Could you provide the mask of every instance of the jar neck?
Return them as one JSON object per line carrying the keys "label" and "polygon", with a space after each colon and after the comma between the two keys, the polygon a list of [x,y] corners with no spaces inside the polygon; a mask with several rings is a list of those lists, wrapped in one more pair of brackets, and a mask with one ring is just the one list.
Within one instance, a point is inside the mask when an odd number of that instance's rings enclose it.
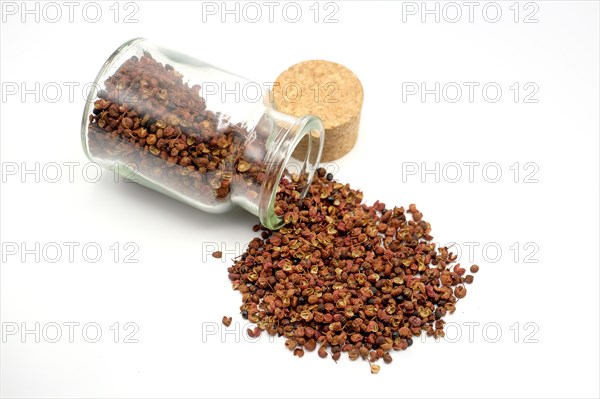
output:
{"label": "jar neck", "polygon": [[[269,106],[255,130],[251,140],[258,141],[266,141],[260,147],[265,148],[264,159],[264,178],[255,202],[251,204],[239,203],[234,197],[234,202],[253,213],[258,215],[262,225],[272,230],[277,230],[284,225],[283,215],[277,215],[275,211],[276,196],[282,178],[291,179],[300,183],[298,189],[301,196],[305,195],[316,171],[323,150],[324,138],[324,127],[322,122],[318,117],[307,115],[298,118],[275,110]],[[251,151],[252,143],[248,144],[246,151]]]}

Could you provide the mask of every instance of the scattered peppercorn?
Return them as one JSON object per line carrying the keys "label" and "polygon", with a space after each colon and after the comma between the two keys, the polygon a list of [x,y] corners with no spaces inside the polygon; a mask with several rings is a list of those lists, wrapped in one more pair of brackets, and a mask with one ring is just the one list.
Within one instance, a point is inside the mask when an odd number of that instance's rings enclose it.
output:
{"label": "scattered peppercorn", "polygon": [[293,352],[294,355],[300,358],[304,356],[304,350],[300,348],[295,348]]}
{"label": "scattered peppercorn", "polygon": [[286,221],[286,225],[276,232],[262,227],[252,229],[261,234],[249,243],[247,249],[228,270],[232,286],[242,294],[241,314],[270,334],[285,337],[288,350],[303,349],[311,351],[318,347],[318,357],[326,358],[330,352],[336,361],[344,351],[352,361],[360,358],[372,362],[382,359],[389,364],[392,360],[390,350],[406,350],[423,331],[429,336],[444,337],[444,315],[455,312],[455,303],[466,294],[466,288],[462,285],[464,269],[455,263],[457,256],[444,247],[438,247],[432,241],[431,226],[413,203],[407,211],[402,207],[387,207],[379,201],[370,206],[362,203],[363,193],[335,180],[322,168],[317,171],[304,199],[296,188],[304,182],[282,179],[275,203]]}
{"label": "scattered peppercorn", "polygon": [[479,266],[474,264],[470,268],[470,272],[473,273],[477,273],[479,270]]}
{"label": "scattered peppercorn", "polygon": [[459,285],[454,289],[454,293],[457,298],[464,298],[466,295],[467,291],[465,287],[461,285]]}
{"label": "scattered peppercorn", "polygon": [[321,347],[318,351],[318,356],[322,358],[325,358],[329,355],[324,347]]}
{"label": "scattered peppercorn", "polygon": [[213,257],[218,259],[222,258],[222,251],[216,251],[212,253],[212,255]]}
{"label": "scattered peppercorn", "polygon": [[223,316],[222,320],[222,324],[228,327],[231,325],[232,321],[232,317]]}
{"label": "scattered peppercorn", "polygon": [[259,328],[257,327],[253,328],[255,329],[247,328],[247,333],[250,338],[256,338],[260,336],[262,332],[263,331]]}

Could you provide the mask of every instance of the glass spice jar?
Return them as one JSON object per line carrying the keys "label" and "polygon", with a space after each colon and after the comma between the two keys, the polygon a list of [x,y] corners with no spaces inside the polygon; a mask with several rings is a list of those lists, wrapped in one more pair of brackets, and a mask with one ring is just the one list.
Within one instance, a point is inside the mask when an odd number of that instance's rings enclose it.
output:
{"label": "glass spice jar", "polygon": [[[283,178],[305,183],[297,194],[304,195],[318,166],[323,149],[324,129],[320,119],[310,115],[297,117],[275,111],[269,99],[269,91],[254,82],[178,52],[158,46],[141,37],[126,42],[109,57],[98,74],[85,106],[82,124],[82,144],[88,159],[105,167],[116,169],[122,176],[207,212],[222,213],[239,206],[259,217],[261,223],[271,229],[278,229],[284,224],[281,214],[274,208],[275,196]],[[307,150],[302,159],[295,159],[292,154],[300,143]],[[257,96],[251,96],[248,88],[260,90]]]}

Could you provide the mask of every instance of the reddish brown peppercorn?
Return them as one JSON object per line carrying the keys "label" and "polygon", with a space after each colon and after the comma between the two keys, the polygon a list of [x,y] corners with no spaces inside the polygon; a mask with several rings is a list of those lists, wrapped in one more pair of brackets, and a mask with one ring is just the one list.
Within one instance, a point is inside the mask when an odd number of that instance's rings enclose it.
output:
{"label": "reddish brown peppercorn", "polygon": [[318,356],[322,358],[326,358],[328,355],[328,353],[325,348],[321,347],[318,351]]}
{"label": "reddish brown peppercorn", "polygon": [[457,298],[464,298],[466,295],[467,291],[465,287],[460,285],[454,289],[454,293]]}
{"label": "reddish brown peppercorn", "polygon": [[[382,359],[386,363],[392,362],[391,350],[405,350],[412,345],[414,337],[425,331],[428,336],[443,337],[444,316],[455,311],[455,303],[466,294],[466,288],[461,283],[470,280],[447,247],[438,248],[431,242],[430,225],[422,219],[407,221],[404,208],[387,208],[381,202],[370,206],[362,204],[362,194],[341,183],[327,180],[320,169],[304,200],[299,197],[293,181],[282,182],[276,198],[276,209],[288,222],[279,232],[252,228],[261,234],[250,242],[247,251],[227,270],[234,288],[242,292],[243,306],[270,335],[284,335],[288,349],[318,350],[318,357],[331,356],[336,361],[344,351],[352,361],[360,358],[373,362]],[[409,212],[417,216],[416,207],[412,206]]]}

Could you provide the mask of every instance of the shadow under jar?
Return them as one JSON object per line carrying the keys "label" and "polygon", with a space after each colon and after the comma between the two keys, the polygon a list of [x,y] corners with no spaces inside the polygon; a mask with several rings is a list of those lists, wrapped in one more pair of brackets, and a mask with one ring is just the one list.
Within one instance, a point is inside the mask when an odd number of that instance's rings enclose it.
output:
{"label": "shadow under jar", "polygon": [[[90,91],[82,122],[82,143],[88,159],[105,167],[116,169],[122,176],[207,212],[223,214],[237,205],[259,217],[261,223],[269,229],[278,229],[285,223],[275,208],[275,197],[283,178],[299,182],[299,196],[304,195],[318,166],[323,148],[324,128],[320,119],[310,115],[297,117],[275,111],[269,99],[269,92],[257,83],[178,52],[160,47],[145,39],[139,38],[126,42],[111,55],[96,77],[94,89]],[[295,159],[292,154],[301,141],[308,149],[302,159]]]}

